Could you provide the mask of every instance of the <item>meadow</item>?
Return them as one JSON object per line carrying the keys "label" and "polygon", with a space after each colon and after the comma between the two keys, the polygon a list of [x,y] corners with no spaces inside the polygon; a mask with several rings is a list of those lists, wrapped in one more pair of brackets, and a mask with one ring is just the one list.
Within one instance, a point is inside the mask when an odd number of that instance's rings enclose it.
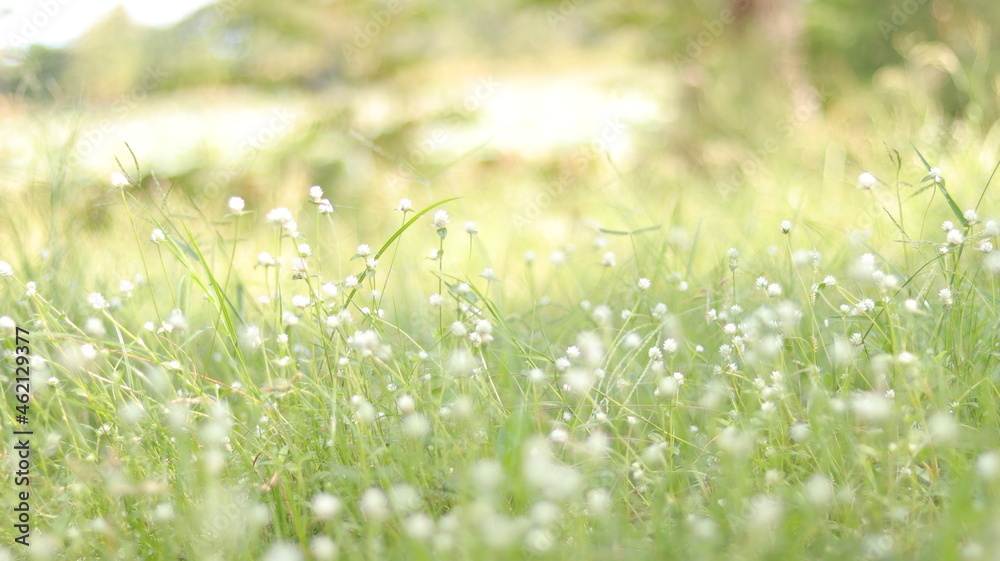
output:
{"label": "meadow", "polygon": [[[186,126],[225,112],[227,103],[197,90],[114,99],[97,110],[46,106],[8,96],[3,130],[24,133],[5,141],[7,178],[0,193],[0,380],[3,388],[0,559],[330,560],[335,559],[864,559],[991,560],[1000,550],[1000,328],[997,82],[962,55],[930,41],[900,45],[902,63],[879,70],[870,82],[818,82],[808,98],[744,100],[740,89],[758,78],[706,47],[706,75],[694,78],[653,65],[581,64],[545,83],[546,62],[486,65],[444,96],[430,69],[418,78],[433,84],[410,99],[404,78],[333,95],[278,95],[281,104],[232,103],[219,128],[238,138],[236,156],[221,154]],[[81,152],[100,121],[125,105],[115,141]],[[192,106],[176,129],[141,127],[178,105]],[[562,127],[529,129],[565,103]],[[585,92],[613,91],[621,119],[599,109],[607,100]],[[19,469],[25,428],[30,429],[30,467]],[[380,104],[395,97],[408,100],[392,118]],[[962,99],[961,117],[949,112],[951,95]],[[16,525],[21,512],[29,513],[30,533]],[[260,120],[232,132],[248,113]],[[559,145],[537,158],[545,141]]]}

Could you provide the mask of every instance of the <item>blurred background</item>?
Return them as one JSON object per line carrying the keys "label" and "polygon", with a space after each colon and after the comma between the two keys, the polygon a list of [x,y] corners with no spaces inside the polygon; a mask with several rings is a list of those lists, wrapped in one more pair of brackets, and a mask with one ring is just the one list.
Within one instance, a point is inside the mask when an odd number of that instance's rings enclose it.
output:
{"label": "blurred background", "polygon": [[208,215],[223,216],[227,197],[240,194],[261,216],[274,206],[304,209],[309,185],[321,185],[337,209],[337,224],[345,236],[376,245],[399,224],[396,202],[406,196],[419,208],[453,195],[464,198],[449,207],[455,221],[476,220],[495,242],[488,265],[521,257],[526,249],[547,251],[606,229],[622,231],[660,225],[682,247],[703,227],[714,231],[714,260],[735,241],[792,218],[815,220],[811,236],[868,227],[879,210],[859,198],[855,178],[866,168],[890,183],[897,175],[895,152],[902,154],[901,173],[917,183],[923,174],[910,143],[947,174],[957,198],[973,202],[1000,153],[999,4],[991,0],[715,0],[706,2],[541,0],[499,0],[483,3],[448,0],[239,0],[174,2],[45,0],[5,3],[2,13],[3,58],[0,67],[0,197],[35,207],[16,237],[33,250],[44,248],[58,230],[85,240],[114,228],[115,208],[108,204],[109,174],[131,160],[126,141],[147,175],[138,193],[170,193]]}

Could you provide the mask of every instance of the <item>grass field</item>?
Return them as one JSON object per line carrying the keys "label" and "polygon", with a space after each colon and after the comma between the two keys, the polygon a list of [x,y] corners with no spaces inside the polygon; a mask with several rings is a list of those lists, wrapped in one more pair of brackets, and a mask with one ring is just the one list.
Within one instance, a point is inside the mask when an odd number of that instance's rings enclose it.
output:
{"label": "grass field", "polygon": [[[730,57],[727,31],[685,68],[629,60],[626,47],[572,47],[548,60],[473,54],[439,65],[429,62],[320,92],[241,87],[151,91],[81,109],[8,96],[0,114],[0,342],[2,463],[0,559],[324,560],[373,559],[1000,560],[1000,225],[996,198],[1000,140],[988,35],[972,33],[952,51],[932,41],[916,42],[899,23],[900,64],[881,67],[867,83],[844,78],[818,79],[809,99],[784,99],[753,63]],[[389,49],[400,32],[362,54],[362,67]],[[935,18],[960,20],[934,1]]]}
{"label": "grass field", "polygon": [[[131,158],[99,191],[115,236],[62,236],[49,242],[61,253],[18,253],[32,244],[27,226],[43,205],[28,195],[5,209],[14,237],[2,263],[6,386],[13,389],[15,328],[27,330],[30,383],[32,554],[38,558],[108,559],[555,558],[990,558],[997,547],[995,511],[1000,477],[997,322],[998,225],[975,209],[990,198],[987,180],[952,194],[946,173],[923,165],[915,151],[898,173],[912,184],[863,172],[840,198],[873,211],[869,237],[841,231],[805,208],[792,221],[769,220],[721,251],[712,224],[747,216],[707,216],[690,232],[664,225],[549,241],[498,270],[480,267],[510,238],[457,217],[457,200],[409,202],[378,210],[392,226],[380,240],[354,240],[337,226],[354,210],[329,207],[321,188],[304,186],[292,208],[253,208],[237,197],[200,210],[165,191]],[[2,414],[5,432],[17,428],[13,398]],[[11,487],[16,458],[9,452],[4,482]]]}

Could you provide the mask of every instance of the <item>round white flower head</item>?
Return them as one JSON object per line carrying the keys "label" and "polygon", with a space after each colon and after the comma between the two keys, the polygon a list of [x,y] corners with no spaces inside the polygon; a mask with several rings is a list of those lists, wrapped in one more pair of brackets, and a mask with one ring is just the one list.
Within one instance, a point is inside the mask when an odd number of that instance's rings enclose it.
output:
{"label": "round white flower head", "polygon": [[13,276],[14,272],[13,267],[8,263],[4,261],[0,261],[0,277],[8,277]]}
{"label": "round white flower head", "polygon": [[525,251],[524,258],[526,263],[530,265],[534,263],[536,256],[535,252],[530,250],[526,252]]}
{"label": "round white flower head", "polygon": [[270,267],[276,265],[276,261],[273,256],[267,252],[261,252],[258,256],[258,260],[257,262],[258,266]]}
{"label": "round white flower head", "polygon": [[445,228],[450,222],[450,220],[447,212],[443,210],[440,210],[435,213],[432,221],[432,225],[436,228]]}
{"label": "round white flower head", "polygon": [[994,247],[991,241],[983,241],[979,246],[979,251],[983,253],[989,253],[993,251]]}
{"label": "round white flower head", "polygon": [[672,338],[668,338],[664,340],[662,345],[663,349],[669,354],[673,354],[677,352],[679,346],[676,340]]}
{"label": "round white flower head", "polygon": [[942,178],[942,172],[940,168],[936,167],[932,167],[927,174],[937,183],[941,182]]}
{"label": "round white flower head", "polygon": [[608,267],[612,267],[616,266],[616,255],[612,252],[606,252],[602,259],[602,265]]}
{"label": "round white flower head", "polygon": [[640,290],[647,290],[651,287],[651,283],[650,279],[643,277],[638,280],[637,284]]}
{"label": "round white flower head", "polygon": [[786,234],[790,233],[790,232],[792,228],[792,224],[790,221],[786,220],[782,221],[780,225],[780,229],[782,233]]}
{"label": "round white flower head", "polygon": [[357,254],[362,257],[366,257],[372,254],[373,252],[368,244],[360,244],[357,248]]}
{"label": "round white flower head", "polygon": [[319,213],[325,215],[334,213],[334,208],[328,199],[322,199],[317,202],[317,209]]}
{"label": "round white flower head", "polygon": [[321,186],[315,185],[310,188],[309,192],[309,196],[313,199],[314,202],[320,202],[323,198],[324,192]]}
{"label": "round white flower head", "polygon": [[108,307],[108,303],[103,296],[103,295],[97,292],[93,292],[88,295],[88,303],[96,310],[102,310]]}
{"label": "round white flower head", "polygon": [[412,204],[409,198],[404,198],[400,200],[396,210],[404,212],[408,212],[412,210]]}
{"label": "round white flower head", "polygon": [[952,290],[948,288],[942,288],[938,294],[941,301],[944,305],[948,306],[953,305],[954,301],[954,296]]}
{"label": "round white flower head", "polygon": [[977,475],[982,478],[990,480],[995,479],[1000,475],[1000,454],[996,451],[989,451],[980,455],[976,462],[975,467]]}
{"label": "round white flower head", "polygon": [[111,174],[110,179],[111,183],[113,187],[121,189],[127,187],[131,185],[131,181],[126,174],[119,171]]}
{"label": "round white flower head", "polygon": [[859,175],[858,182],[858,189],[863,190],[871,190],[878,186],[878,181],[874,175],[868,172],[864,172]]}
{"label": "round white flower head", "polygon": [[163,231],[158,228],[152,230],[150,238],[153,243],[158,244],[165,241],[166,237]]}
{"label": "round white flower head", "polygon": [[947,243],[951,245],[959,245],[963,243],[964,237],[962,233],[957,229],[952,229],[948,231],[946,238]]}
{"label": "round white flower head", "polygon": [[262,558],[265,561],[305,561],[305,557],[296,543],[288,542],[274,542],[268,549]]}
{"label": "round white flower head", "polygon": [[284,207],[279,207],[272,210],[267,214],[266,218],[269,222],[281,225],[283,225],[294,222],[294,218],[290,210]]}
{"label": "round white flower head", "polygon": [[368,489],[363,493],[359,503],[359,509],[364,517],[371,520],[379,521],[387,517],[389,513],[389,505],[388,498],[384,492],[378,488],[373,487]]}
{"label": "round white flower head", "polygon": [[341,505],[340,501],[336,496],[324,492],[314,496],[311,502],[310,507],[316,519],[322,521],[329,520],[336,516],[341,510]]}
{"label": "round white flower head", "polygon": [[975,222],[978,218],[978,212],[974,209],[968,209],[964,211],[963,216],[967,222]]}
{"label": "round white flower head", "polygon": [[304,295],[294,295],[291,300],[293,306],[300,308],[305,308],[311,305],[311,297]]}
{"label": "round white flower head", "polygon": [[335,283],[331,282],[326,282],[321,285],[321,289],[322,293],[325,298],[332,298],[338,295],[339,291]]}
{"label": "round white flower head", "polygon": [[339,553],[339,549],[335,541],[330,537],[323,535],[319,535],[311,539],[310,544],[310,552],[317,561],[331,561],[337,558]]}
{"label": "round white flower head", "polygon": [[228,202],[228,206],[231,211],[235,213],[241,213],[245,207],[245,203],[244,199],[238,196],[232,196]]}
{"label": "round white flower head", "polygon": [[473,235],[478,233],[477,226],[476,222],[472,221],[467,221],[464,225],[464,229],[468,234]]}
{"label": "round white flower head", "polygon": [[357,286],[359,281],[357,277],[353,275],[349,275],[351,276],[346,277],[344,281],[344,286],[347,288],[353,288]]}
{"label": "round white flower head", "polygon": [[443,297],[439,294],[435,293],[429,297],[429,304],[434,307],[441,306],[444,301]]}

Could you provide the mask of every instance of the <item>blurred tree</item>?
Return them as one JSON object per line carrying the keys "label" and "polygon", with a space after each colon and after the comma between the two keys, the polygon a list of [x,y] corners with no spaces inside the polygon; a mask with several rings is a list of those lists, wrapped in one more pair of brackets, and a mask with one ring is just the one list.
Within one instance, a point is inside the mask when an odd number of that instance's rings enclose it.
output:
{"label": "blurred tree", "polygon": [[67,89],[85,92],[91,100],[108,101],[126,94],[136,83],[149,59],[144,42],[149,30],[132,22],[124,8],[119,6],[78,40],[70,51],[70,58],[62,82]]}

